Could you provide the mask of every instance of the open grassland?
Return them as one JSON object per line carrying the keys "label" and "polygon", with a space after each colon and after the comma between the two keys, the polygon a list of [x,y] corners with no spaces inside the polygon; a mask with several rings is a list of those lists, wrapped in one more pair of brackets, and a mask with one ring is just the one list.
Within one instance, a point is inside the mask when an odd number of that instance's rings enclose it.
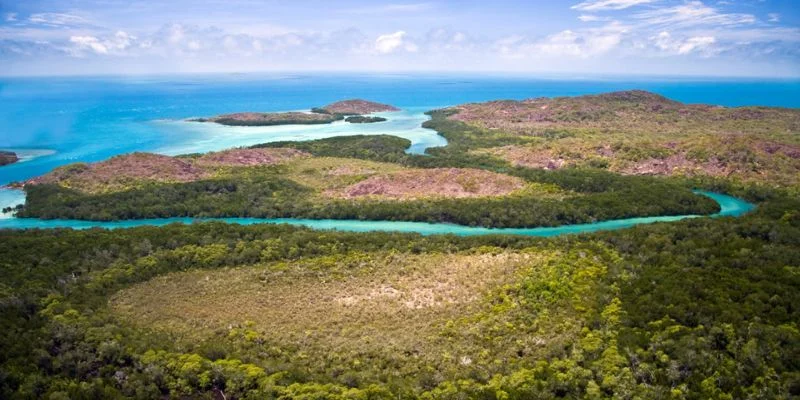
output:
{"label": "open grassland", "polygon": [[375,175],[385,173],[391,173],[407,169],[397,164],[336,157],[312,157],[303,159],[298,159],[286,164],[284,168],[287,177],[301,184],[314,189],[320,193],[330,190],[339,190]]}
{"label": "open grassland", "polygon": [[476,313],[491,288],[513,281],[522,265],[529,265],[539,258],[534,254],[509,253],[468,255],[415,255],[399,253],[379,254],[354,253],[341,257],[328,257],[212,271],[196,271],[164,275],[121,292],[112,299],[112,307],[120,317],[137,325],[176,333],[189,340],[208,339],[216,334],[236,335],[238,331],[247,330],[252,339],[286,348],[301,348],[324,360],[326,349],[335,348],[346,354],[390,352],[400,354],[423,353],[417,355],[424,357],[442,352],[433,348],[439,334],[449,320]]}

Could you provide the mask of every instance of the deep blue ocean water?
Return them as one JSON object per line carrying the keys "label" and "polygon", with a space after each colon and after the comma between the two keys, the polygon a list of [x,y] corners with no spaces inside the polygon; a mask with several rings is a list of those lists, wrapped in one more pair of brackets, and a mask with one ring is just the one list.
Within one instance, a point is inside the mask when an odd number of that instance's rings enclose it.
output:
{"label": "deep blue ocean water", "polygon": [[[0,149],[16,150],[26,157],[26,161],[0,168],[0,185],[42,174],[57,166],[78,161],[96,161],[132,151],[153,151],[171,154],[212,150],[273,140],[302,139],[366,132],[399,134],[420,141],[420,146],[435,145],[435,136],[418,128],[425,110],[462,103],[498,99],[521,99],[533,97],[577,95],[629,89],[649,90],[680,101],[731,106],[758,105],[800,107],[800,81],[713,80],[668,78],[634,78],[541,79],[497,76],[377,75],[372,76],[338,75],[205,75],[133,77],[88,77],[0,78]],[[239,111],[278,111],[307,109],[346,98],[361,98],[393,104],[406,109],[406,113],[388,124],[354,126],[347,124],[324,127],[282,127],[266,129],[228,128],[181,121],[187,118]]]}

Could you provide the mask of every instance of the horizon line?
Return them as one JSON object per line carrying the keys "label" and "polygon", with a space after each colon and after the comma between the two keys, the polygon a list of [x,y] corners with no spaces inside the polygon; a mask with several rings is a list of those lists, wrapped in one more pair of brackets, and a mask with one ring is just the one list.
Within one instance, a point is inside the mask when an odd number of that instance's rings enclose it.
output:
{"label": "horizon line", "polygon": [[7,74],[0,73],[0,78],[42,78],[97,77],[196,76],[225,76],[308,75],[351,75],[384,76],[400,75],[413,76],[435,76],[498,77],[534,79],[587,80],[594,78],[657,78],[717,80],[736,79],[769,80],[781,81],[794,80],[800,81],[800,72],[796,75],[777,75],[728,74],[714,75],[685,73],[666,74],[633,72],[625,73],[590,72],[530,72],[497,70],[485,71],[416,70],[398,71],[373,70],[272,70],[250,71],[178,71],[156,72],[128,72],[124,73],[106,72],[78,73],[46,74],[33,73]]}

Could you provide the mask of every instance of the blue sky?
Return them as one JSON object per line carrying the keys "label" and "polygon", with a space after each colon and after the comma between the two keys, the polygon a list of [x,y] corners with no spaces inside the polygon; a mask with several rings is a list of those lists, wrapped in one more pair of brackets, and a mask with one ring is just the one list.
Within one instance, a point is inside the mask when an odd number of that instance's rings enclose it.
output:
{"label": "blue sky", "polygon": [[797,0],[684,0],[432,1],[202,0],[0,0],[0,75],[32,75],[286,71],[360,71],[393,72],[429,71],[583,75],[616,74],[800,77],[800,6]]}

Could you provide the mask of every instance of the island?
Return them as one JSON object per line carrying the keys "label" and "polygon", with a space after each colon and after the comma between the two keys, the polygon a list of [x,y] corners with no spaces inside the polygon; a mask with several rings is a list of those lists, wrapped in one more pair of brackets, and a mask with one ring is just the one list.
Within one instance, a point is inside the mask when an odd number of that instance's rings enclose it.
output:
{"label": "island", "polygon": [[194,119],[193,122],[214,122],[222,125],[235,126],[265,126],[288,125],[301,125],[328,124],[344,118],[340,116],[331,114],[294,112],[266,113],[252,112],[242,112],[238,113],[224,114],[215,117]]}
{"label": "island", "polygon": [[370,114],[380,112],[392,112],[399,111],[400,109],[391,105],[368,101],[360,99],[349,99],[332,103],[321,108],[331,114],[348,115],[357,115]]}
{"label": "island", "polygon": [[387,112],[400,111],[395,106],[358,99],[350,99],[329,104],[323,107],[313,107],[310,112],[242,112],[218,115],[214,117],[190,119],[191,122],[211,122],[229,126],[261,126],[329,124],[341,120],[352,123],[370,123],[387,121],[382,117],[367,117],[362,115],[380,112]]}
{"label": "island", "polygon": [[382,117],[370,116],[363,116],[359,115],[357,116],[352,116],[345,118],[345,121],[351,123],[374,123],[387,121],[387,119]]}
{"label": "island", "polygon": [[0,166],[3,166],[15,163],[19,161],[19,158],[17,154],[13,152],[9,151],[0,151]]}

